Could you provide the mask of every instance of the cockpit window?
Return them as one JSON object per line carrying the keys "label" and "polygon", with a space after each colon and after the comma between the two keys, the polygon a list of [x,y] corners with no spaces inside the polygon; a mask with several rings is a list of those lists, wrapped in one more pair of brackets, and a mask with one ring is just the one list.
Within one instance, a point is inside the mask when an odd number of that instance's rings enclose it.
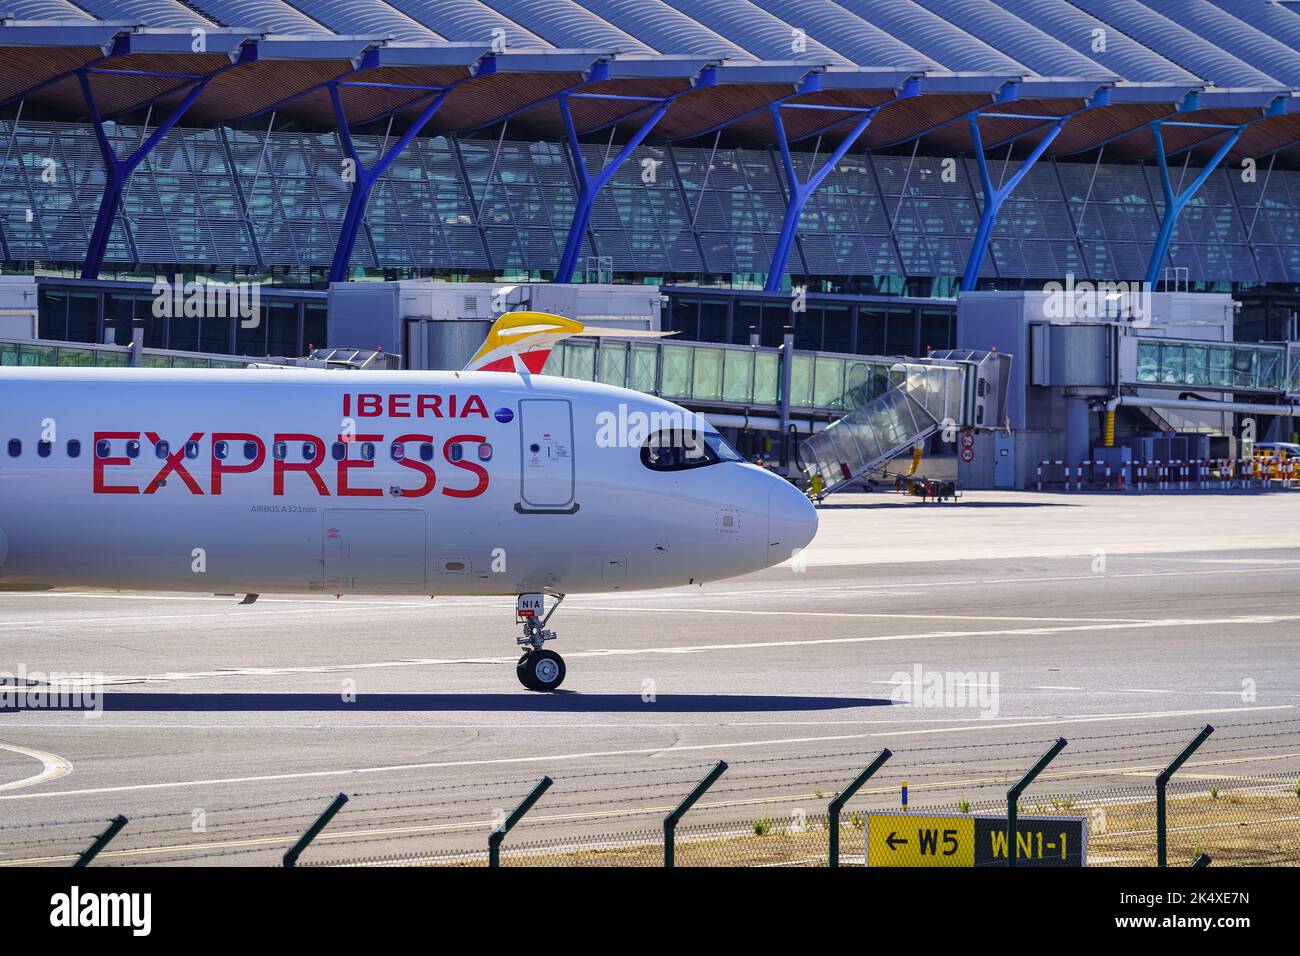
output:
{"label": "cockpit window", "polygon": [[641,447],[641,459],[643,464],[652,470],[669,471],[701,467],[727,461],[743,461],[742,456],[718,433],[692,429],[669,429],[652,434]]}

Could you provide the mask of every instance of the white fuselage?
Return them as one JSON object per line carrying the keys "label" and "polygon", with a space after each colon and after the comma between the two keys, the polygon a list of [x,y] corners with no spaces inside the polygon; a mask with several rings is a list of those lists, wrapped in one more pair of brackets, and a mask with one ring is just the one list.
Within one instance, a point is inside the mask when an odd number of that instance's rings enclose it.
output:
{"label": "white fuselage", "polygon": [[493,372],[370,373],[314,370],[145,370],[0,368],[0,590],[77,587],[218,592],[465,594],[571,593],[666,587],[739,575],[784,561],[813,538],[817,514],[793,486],[753,465],[730,461],[676,471],[654,471],[641,461],[644,421],[706,427],[696,415],[638,392],[564,379]]}

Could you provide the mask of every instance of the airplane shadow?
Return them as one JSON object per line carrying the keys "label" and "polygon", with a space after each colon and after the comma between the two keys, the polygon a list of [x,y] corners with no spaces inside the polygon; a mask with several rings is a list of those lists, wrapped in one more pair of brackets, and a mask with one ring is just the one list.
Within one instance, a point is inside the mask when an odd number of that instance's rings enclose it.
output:
{"label": "airplane shadow", "polygon": [[1052,502],[976,501],[960,500],[956,502],[923,502],[919,499],[884,501],[872,503],[840,503],[828,502],[818,506],[818,510],[834,511],[839,510],[880,510],[892,508],[919,507],[974,509],[1011,509],[1079,507],[1079,504],[1071,502]]}
{"label": "airplane shadow", "polygon": [[[532,693],[522,690],[517,693],[479,694],[434,694],[400,693],[359,694],[354,702],[345,702],[339,694],[285,693],[105,693],[102,700],[105,713],[184,712],[526,712],[551,713],[715,713],[812,712],[890,705],[892,701],[882,698],[764,695],[662,694],[649,703],[636,694],[586,694],[564,690],[549,694]],[[18,709],[5,706],[0,714]]]}

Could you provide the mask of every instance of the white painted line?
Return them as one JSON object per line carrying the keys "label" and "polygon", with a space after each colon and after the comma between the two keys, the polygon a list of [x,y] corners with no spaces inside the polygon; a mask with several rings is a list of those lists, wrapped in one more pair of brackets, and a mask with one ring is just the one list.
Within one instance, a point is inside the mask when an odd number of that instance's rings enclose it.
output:
{"label": "white painted line", "polygon": [[484,766],[497,766],[629,756],[658,756],[701,751],[716,753],[750,748],[911,736],[1014,729],[1075,724],[1102,723],[1239,713],[1258,713],[1297,709],[1296,704],[1250,707],[1163,711],[1050,718],[1009,723],[982,721],[959,726],[906,730],[885,730],[861,733],[709,743],[705,744],[650,747],[560,754],[456,760],[232,777],[136,784],[22,794],[0,795],[0,801],[63,798],[117,793],[340,777]]}
{"label": "white painted line", "polygon": [[33,786],[61,778],[72,772],[72,763],[57,755],[16,745],[0,743],[0,749],[30,757],[41,762],[42,770],[38,774],[16,781],[0,784],[0,792],[10,791]]}

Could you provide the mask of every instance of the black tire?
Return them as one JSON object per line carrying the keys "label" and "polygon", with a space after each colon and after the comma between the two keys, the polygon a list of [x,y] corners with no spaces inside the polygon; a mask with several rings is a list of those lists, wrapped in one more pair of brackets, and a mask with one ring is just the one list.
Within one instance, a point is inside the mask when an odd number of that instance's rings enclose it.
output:
{"label": "black tire", "polygon": [[541,649],[525,654],[517,664],[517,674],[521,683],[528,689],[538,691],[554,691],[561,685],[566,675],[566,669],[562,656],[552,651]]}
{"label": "black tire", "polygon": [[517,678],[526,689],[535,690],[540,689],[532,683],[531,672],[527,665],[532,652],[526,652],[518,661],[516,667]]}

